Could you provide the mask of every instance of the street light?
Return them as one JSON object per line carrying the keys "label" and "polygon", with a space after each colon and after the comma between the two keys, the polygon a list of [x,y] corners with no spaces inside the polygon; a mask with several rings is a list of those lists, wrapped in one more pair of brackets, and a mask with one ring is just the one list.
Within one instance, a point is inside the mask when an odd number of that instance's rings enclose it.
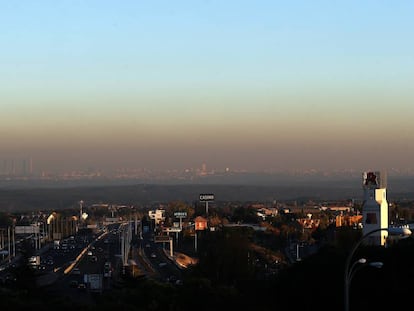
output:
{"label": "street light", "polygon": [[[360,258],[353,263],[349,270],[347,278],[348,280],[348,288],[356,272],[365,267],[367,267],[382,268],[383,264],[383,262],[368,262],[367,264],[367,260],[364,258]],[[348,293],[348,299],[347,299],[349,302],[349,290]]]}
{"label": "street light", "polygon": [[[387,231],[389,235],[398,236],[402,238],[408,237],[412,233],[410,229],[406,228],[394,227],[388,228],[381,228],[375,229],[365,234],[361,238],[355,245],[352,249],[348,256],[346,260],[345,268],[344,281],[344,301],[345,311],[349,311],[349,286],[352,278],[357,270],[355,268],[357,264],[365,264],[367,259],[363,258],[356,261],[351,265],[352,258],[357,249],[366,238],[372,234],[376,232],[383,231]],[[379,268],[382,267],[382,262],[376,262],[369,265]]]}
{"label": "street light", "polygon": [[[349,283],[351,282],[356,272],[362,268],[367,266],[377,268],[379,269],[383,267],[383,262],[368,262],[367,264],[367,260],[365,258],[361,258],[355,262],[354,263],[351,267],[349,273]],[[356,266],[357,264],[361,264],[357,267]]]}
{"label": "street light", "polygon": [[367,264],[367,260],[365,258],[361,258],[357,260],[356,260],[349,269],[349,271],[345,278],[345,288],[346,286],[345,295],[345,310],[348,311],[349,309],[349,299],[350,285],[353,278],[356,273],[356,272],[365,267],[367,267],[382,268],[383,264],[383,262],[368,262]]}
{"label": "street light", "polygon": [[51,228],[56,217],[56,213],[54,212],[52,213],[51,213],[47,219],[47,224],[48,230],[47,237],[48,235],[48,240],[54,239],[53,232],[53,228]]}

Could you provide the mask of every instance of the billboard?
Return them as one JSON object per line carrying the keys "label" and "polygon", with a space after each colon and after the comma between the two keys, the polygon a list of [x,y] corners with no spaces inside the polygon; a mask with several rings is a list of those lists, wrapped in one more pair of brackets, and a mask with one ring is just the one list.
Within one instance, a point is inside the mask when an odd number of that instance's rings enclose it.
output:
{"label": "billboard", "polygon": [[39,226],[35,225],[31,225],[33,226],[15,226],[15,234],[39,234],[40,230],[39,231]]}
{"label": "billboard", "polygon": [[200,194],[199,196],[199,200],[202,201],[213,201],[215,199],[214,194]]}
{"label": "billboard", "polygon": [[373,189],[386,188],[386,175],[387,174],[376,171],[375,172],[371,171],[366,171],[368,172],[363,172],[362,176],[362,180],[363,188],[366,189]]}
{"label": "billboard", "polygon": [[174,217],[179,218],[186,218],[187,216],[187,212],[183,211],[176,211],[178,212],[174,212]]}
{"label": "billboard", "polygon": [[164,242],[169,242],[171,239],[171,237],[167,235],[161,235],[159,236],[154,236],[154,241],[155,243]]}

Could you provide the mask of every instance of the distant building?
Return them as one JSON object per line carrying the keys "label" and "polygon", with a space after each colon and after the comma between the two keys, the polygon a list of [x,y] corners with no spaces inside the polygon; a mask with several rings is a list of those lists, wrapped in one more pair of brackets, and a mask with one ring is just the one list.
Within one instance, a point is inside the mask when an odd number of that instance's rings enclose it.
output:
{"label": "distant building", "polygon": [[363,217],[362,215],[356,215],[352,216],[348,215],[338,215],[335,217],[335,221],[336,227],[346,226],[359,227],[362,225]]}
{"label": "distant building", "polygon": [[207,219],[204,218],[200,216],[199,216],[194,219],[195,225],[195,230],[206,230],[207,228]]}
{"label": "distant building", "polygon": [[270,217],[277,216],[278,212],[278,209],[273,207],[267,207],[263,204],[252,204],[248,207],[251,208],[256,209],[256,215],[264,220],[266,217]]}
{"label": "distant building", "polygon": [[351,209],[351,207],[347,206],[330,206],[332,207],[327,207],[327,210],[334,212],[347,212],[349,213]]}
{"label": "distant building", "polygon": [[158,210],[150,210],[148,213],[149,218],[155,221],[155,224],[159,224],[161,222],[165,220],[165,210],[161,209],[156,209]]}
{"label": "distant building", "polygon": [[320,223],[320,219],[312,219],[312,214],[308,214],[306,218],[300,218],[296,220],[301,224],[301,225],[303,228],[308,229],[314,229],[318,227],[319,227]]}
{"label": "distant building", "polygon": [[[376,229],[384,228],[388,228],[388,204],[386,196],[386,177],[384,173],[376,172],[363,172],[362,179],[364,194],[364,198],[362,207],[363,217],[363,233],[364,235]],[[380,231],[375,233],[374,233],[367,238],[368,244],[377,245],[385,245],[386,240],[388,235],[388,231]]]}

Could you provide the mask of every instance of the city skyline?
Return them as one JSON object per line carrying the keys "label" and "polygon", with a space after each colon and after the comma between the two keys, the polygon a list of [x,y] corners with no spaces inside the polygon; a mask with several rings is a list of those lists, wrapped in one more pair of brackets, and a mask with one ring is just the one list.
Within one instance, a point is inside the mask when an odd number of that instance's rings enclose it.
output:
{"label": "city skyline", "polygon": [[[37,180],[41,179],[48,180],[52,179],[57,180],[89,180],[93,181],[106,180],[127,180],[183,182],[203,181],[208,182],[226,183],[231,181],[237,183],[239,179],[243,179],[248,183],[276,181],[282,180],[286,178],[290,181],[298,181],[304,178],[311,180],[345,179],[360,177],[361,171],[354,168],[338,168],[331,170],[303,169],[294,169],[290,168],[277,170],[273,169],[249,170],[242,168],[233,168],[221,166],[216,167],[212,167],[205,163],[200,163],[198,167],[186,166],[185,168],[151,169],[144,167],[118,167],[114,168],[102,167],[79,167],[68,170],[64,170],[61,168],[57,170],[51,170],[37,165],[32,158],[6,159],[0,159],[0,179],[7,180]],[[393,168],[388,170],[380,170],[381,174],[388,175],[394,177],[410,177],[414,176],[414,169],[410,168],[401,169]]]}
{"label": "city skyline", "polygon": [[89,168],[112,169],[124,167],[166,170],[200,167],[205,162],[208,167],[255,171],[354,169],[361,172],[370,169],[411,169],[414,155],[414,126],[410,119],[414,112],[412,85],[414,78],[413,52],[414,4],[403,1],[292,2],[256,1],[189,1],[145,3],[130,1],[115,2],[89,1],[38,1],[3,4],[0,16],[3,25],[0,35],[4,44],[0,52],[0,63],[2,68],[0,102],[1,114],[0,135],[2,159],[33,159],[33,170],[64,171]]}

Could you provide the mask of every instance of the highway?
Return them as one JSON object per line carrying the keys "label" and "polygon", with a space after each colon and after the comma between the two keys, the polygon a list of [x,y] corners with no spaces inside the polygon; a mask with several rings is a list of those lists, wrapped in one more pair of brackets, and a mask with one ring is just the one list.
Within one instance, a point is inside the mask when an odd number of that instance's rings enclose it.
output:
{"label": "highway", "polygon": [[[38,266],[33,266],[36,286],[43,288],[49,294],[76,299],[85,303],[93,303],[93,294],[101,293],[123,285],[124,275],[131,273],[133,277],[145,277],[160,282],[167,282],[173,284],[181,284],[182,273],[169,254],[169,243],[155,243],[153,233],[140,234],[134,237],[129,249],[124,251],[129,255],[122,254],[122,246],[127,236],[127,230],[131,230],[129,223],[121,224],[117,223],[108,226],[99,231],[81,230],[77,234],[60,241],[59,245],[51,243],[40,252]],[[0,273],[0,285],[5,285],[6,281],[11,283],[15,281],[8,265]],[[135,264],[132,270],[131,263]],[[125,258],[129,259],[125,263]]]}
{"label": "highway", "polygon": [[182,279],[182,272],[177,266],[173,260],[169,256],[169,243],[160,242],[154,242],[154,235],[151,233],[144,233],[141,242],[139,246],[144,257],[149,263],[154,271],[153,275],[154,279],[164,282],[176,283],[179,284]]}

